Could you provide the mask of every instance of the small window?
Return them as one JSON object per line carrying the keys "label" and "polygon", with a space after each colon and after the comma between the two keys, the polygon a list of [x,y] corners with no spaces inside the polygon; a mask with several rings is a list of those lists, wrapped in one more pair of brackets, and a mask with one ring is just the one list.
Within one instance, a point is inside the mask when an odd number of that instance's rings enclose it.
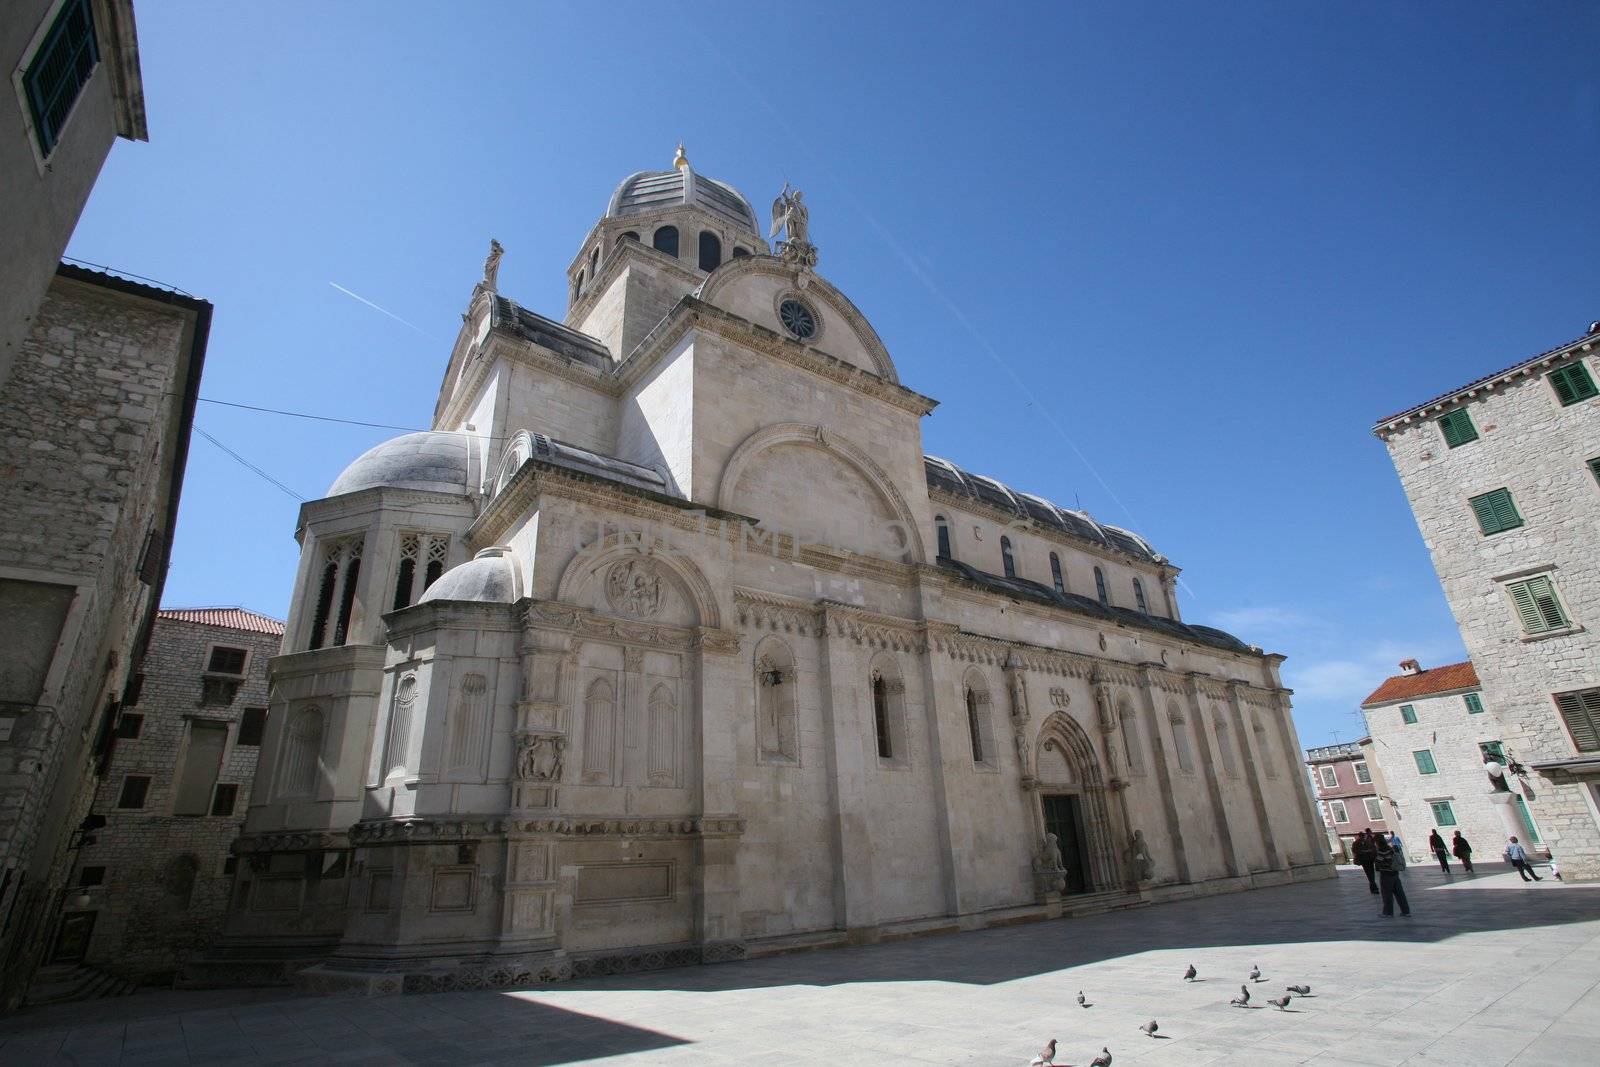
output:
{"label": "small window", "polygon": [[1482,532],[1486,536],[1521,527],[1525,522],[1516,509],[1512,496],[1506,488],[1501,488],[1468,499]]}
{"label": "small window", "polygon": [[248,649],[225,646],[216,646],[212,648],[207,667],[207,672],[240,676],[244,674],[248,656]]}
{"label": "small window", "polygon": [[1352,765],[1356,782],[1360,784],[1369,784],[1373,781],[1368,764],[1364,761],[1357,761]]}
{"label": "small window", "polygon": [[1469,693],[1464,695],[1463,699],[1468,714],[1482,714],[1484,710],[1480,695],[1476,693]]}
{"label": "small window", "polygon": [[1094,570],[1098,601],[1105,606],[1109,606],[1109,598],[1106,584],[1104,574],[1101,568],[1096,566]]}
{"label": "small window", "polygon": [[118,809],[140,809],[144,807],[151,779],[149,776],[128,775],[124,778],[117,802]]}
{"label": "small window", "polygon": [[618,241],[629,240],[637,242],[639,239],[639,234],[634,231],[625,231],[618,235]]}
{"label": "small window", "polygon": [[231,705],[241,684],[239,681],[223,678],[204,678],[202,682],[202,688],[199,702],[200,706],[226,706]]}
{"label": "small window", "polygon": [[132,707],[137,705],[142,695],[142,689],[145,679],[144,673],[137,672],[130,675],[128,682],[125,687],[122,702],[124,708]]}
{"label": "small window", "polygon": [[104,884],[107,869],[104,865],[83,866],[79,872],[78,887],[87,887],[100,886]]}
{"label": "small window", "polygon": [[212,802],[215,785],[219,776],[227,738],[227,724],[219,722],[191,720],[189,724],[188,739],[182,758],[181,771],[176,782],[172,811],[174,815],[202,816],[206,814]]}
{"label": "small window", "polygon": [[237,784],[218,784],[215,788],[209,815],[216,816],[229,816],[233,815],[239,787]]}
{"label": "small window", "polygon": [[1057,553],[1051,552],[1049,557],[1053,584],[1056,592],[1065,595],[1067,590],[1059,557]]}
{"label": "small window", "polygon": [[887,683],[881,675],[873,675],[871,686],[878,756],[883,759],[892,759],[892,749],[888,702]]}
{"label": "small window", "polygon": [[784,299],[778,308],[780,323],[797,340],[808,340],[817,334],[817,320],[815,312],[803,301],[796,299]]}
{"label": "small window", "polygon": [[1336,824],[1345,824],[1349,822],[1348,812],[1345,803],[1339,800],[1334,800],[1329,802],[1333,819]]}
{"label": "small window", "polygon": [[1546,575],[1506,584],[1506,589],[1512,599],[1526,634],[1536,634],[1564,628],[1569,624],[1552,583]]}
{"label": "small window", "polygon": [[715,270],[722,263],[722,243],[717,235],[709,231],[702,231],[699,236],[698,243],[698,265],[700,270],[708,272]]}
{"label": "small window", "polygon": [[1144,591],[1140,579],[1135,576],[1132,580],[1133,589],[1135,594],[1136,606],[1141,613],[1148,614],[1148,607]]}
{"label": "small window", "polygon": [[1463,408],[1446,413],[1437,421],[1448,448],[1454,448],[1478,439],[1478,434],[1467,410]]}
{"label": "small window", "polygon": [[1336,769],[1331,765],[1323,765],[1318,768],[1319,775],[1323,787],[1328,789],[1337,788],[1338,784]]}
{"label": "small window", "polygon": [[953,554],[951,548],[951,540],[950,527],[947,519],[943,515],[935,516],[938,552],[938,559],[953,559]]}
{"label": "small window", "polygon": [[749,250],[742,247],[736,246],[732,253],[732,258],[736,259],[748,257],[751,254]]}
{"label": "small window", "polygon": [[1363,800],[1368,820],[1373,822],[1382,821],[1384,817],[1381,802],[1378,797],[1367,797]]}
{"label": "small window", "polygon": [[133,713],[124,711],[118,720],[116,736],[121,740],[137,740],[141,735],[144,716],[140,713]]}
{"label": "small window", "polygon": [[1004,573],[1006,578],[1016,578],[1015,562],[1009,537],[1002,536],[1000,543]]}
{"label": "small window", "polygon": [[1505,763],[1506,759],[1502,742],[1494,740],[1479,743],[1480,755],[1493,757],[1498,762]]}
{"label": "small window", "polygon": [[679,245],[679,234],[677,228],[673,226],[663,226],[655,231],[652,238],[652,245],[656,249],[674,257],[678,257]]}
{"label": "small window", "polygon": [[1548,377],[1562,406],[1568,406],[1597,395],[1598,390],[1584,363],[1579,361],[1557,369],[1551,372]]}
{"label": "small window", "polygon": [[236,742],[239,746],[260,746],[263,740],[265,723],[267,712],[266,708],[254,707],[256,708],[245,708],[241,717]]}
{"label": "small window", "polygon": [[1437,827],[1449,827],[1456,826],[1457,822],[1450,801],[1430,801],[1434,821]]}
{"label": "small window", "polygon": [[23,74],[22,84],[30,109],[41,154],[48,157],[57,143],[75,103],[99,62],[98,49],[90,0],[67,0]]}
{"label": "small window", "polygon": [[1437,768],[1431,750],[1414,750],[1413,755],[1418,772],[1424,775],[1431,775],[1437,773]]}
{"label": "small window", "polygon": [[1418,717],[1413,705],[1406,704],[1400,707],[1403,723],[1408,724],[1416,724],[1418,721]]}
{"label": "small window", "polygon": [[598,276],[598,271],[600,256],[600,251],[598,245],[591,251],[589,270],[590,278],[592,279]]}
{"label": "small window", "polygon": [[1587,463],[1587,467],[1597,483],[1600,483],[1600,457],[1590,459]]}
{"label": "small window", "polygon": [[985,758],[977,695],[972,689],[968,687],[965,696],[973,763],[983,763]]}
{"label": "small window", "polygon": [[1600,688],[1556,694],[1555,701],[1578,753],[1600,751]]}

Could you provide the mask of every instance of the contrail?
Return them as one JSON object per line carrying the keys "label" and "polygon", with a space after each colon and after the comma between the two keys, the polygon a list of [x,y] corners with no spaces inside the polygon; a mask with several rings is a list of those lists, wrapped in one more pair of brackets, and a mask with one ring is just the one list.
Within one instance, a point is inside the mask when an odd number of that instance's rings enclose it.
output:
{"label": "contrail", "polygon": [[342,286],[337,283],[330,281],[330,286],[369,307],[407,326],[422,335],[429,336],[424,330],[405,319]]}

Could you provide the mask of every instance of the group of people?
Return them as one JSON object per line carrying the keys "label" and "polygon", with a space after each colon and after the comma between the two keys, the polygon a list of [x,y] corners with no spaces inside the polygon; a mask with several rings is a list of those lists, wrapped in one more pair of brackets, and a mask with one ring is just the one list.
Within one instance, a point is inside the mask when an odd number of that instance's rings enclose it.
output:
{"label": "group of people", "polygon": [[[1362,868],[1368,880],[1370,892],[1382,898],[1382,917],[1392,917],[1397,904],[1403,917],[1411,915],[1400,874],[1406,866],[1401,837],[1396,833],[1380,834],[1367,827],[1356,836],[1351,849],[1353,861]],[[1435,828],[1430,834],[1428,844],[1444,873],[1450,874],[1449,856],[1453,854],[1469,876],[1475,873],[1472,861],[1473,847],[1458,829],[1448,844]],[[1534,871],[1530,854],[1516,836],[1511,836],[1502,857],[1517,870],[1525,882],[1543,880]],[[1559,880],[1559,874],[1552,859],[1551,870]]]}

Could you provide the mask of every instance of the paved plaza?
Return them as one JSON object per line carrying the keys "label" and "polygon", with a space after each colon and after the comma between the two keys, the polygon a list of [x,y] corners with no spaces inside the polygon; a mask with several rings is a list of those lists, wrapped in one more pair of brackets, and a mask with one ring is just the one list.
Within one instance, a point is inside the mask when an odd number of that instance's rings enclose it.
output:
{"label": "paved plaza", "polygon": [[[634,1064],[1025,1064],[1049,1037],[1060,1039],[1058,1063],[1083,1065],[1107,1045],[1118,1064],[1376,1065],[1421,1064],[1524,1067],[1600,1063],[1600,887],[1524,883],[1497,865],[1473,880],[1415,867],[1407,874],[1415,915],[1383,921],[1359,871],[1344,868],[1336,880],[1170,904],[1088,918],[604,979],[516,992],[475,992],[374,999],[300,998],[281,990],[165,991],[38,1009],[0,1021],[0,1063],[471,1064],[552,1065],[593,1061]],[[1310,984],[1313,994],[1282,1012],[1264,1003],[1290,983]],[[1228,1006],[1253,964],[1265,973],[1248,1010]],[[1136,1029],[1152,1017],[1161,1024],[1157,1039]],[[1093,1006],[1080,1009],[1073,1000],[1081,988]],[[1181,981],[1191,962],[1201,981]]]}

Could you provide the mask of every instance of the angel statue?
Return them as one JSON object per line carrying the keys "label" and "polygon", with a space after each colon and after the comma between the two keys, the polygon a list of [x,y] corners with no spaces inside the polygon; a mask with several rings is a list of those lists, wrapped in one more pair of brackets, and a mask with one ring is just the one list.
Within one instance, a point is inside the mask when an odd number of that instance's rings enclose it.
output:
{"label": "angel statue", "polygon": [[779,244],[779,255],[785,261],[807,268],[815,266],[817,255],[815,247],[808,240],[809,211],[803,201],[803,194],[799,189],[791,190],[787,182],[772,205],[772,225],[768,238],[776,238],[780,232],[785,232],[787,239]]}
{"label": "angel statue", "polygon": [[486,289],[495,290],[497,285],[497,278],[500,261],[504,253],[504,249],[497,240],[491,239],[489,252],[484,265],[483,285]]}

